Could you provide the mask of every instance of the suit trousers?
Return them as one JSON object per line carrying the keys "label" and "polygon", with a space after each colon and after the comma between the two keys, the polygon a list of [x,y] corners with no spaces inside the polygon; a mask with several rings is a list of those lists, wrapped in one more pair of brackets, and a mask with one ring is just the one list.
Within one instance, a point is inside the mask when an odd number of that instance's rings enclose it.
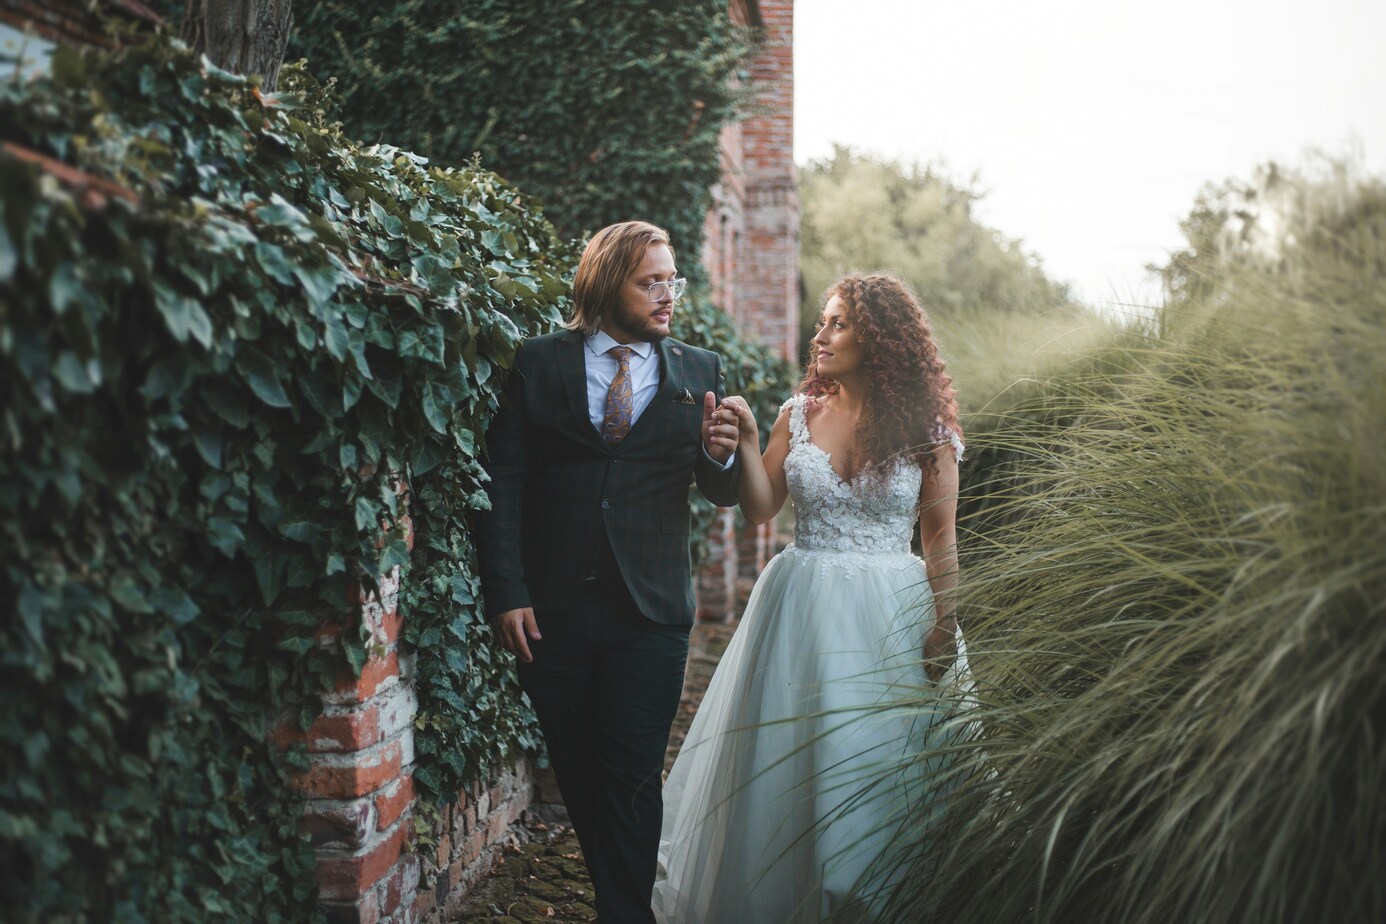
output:
{"label": "suit trousers", "polygon": [[518,666],[519,678],[537,714],[560,789],[582,848],[595,889],[598,918],[603,924],[654,924],[651,903],[662,817],[662,769],[671,726],[679,703],[688,651],[689,627],[659,624],[642,616],[622,581],[590,576],[573,607],[561,612],[535,613],[542,639],[529,642],[534,661]]}

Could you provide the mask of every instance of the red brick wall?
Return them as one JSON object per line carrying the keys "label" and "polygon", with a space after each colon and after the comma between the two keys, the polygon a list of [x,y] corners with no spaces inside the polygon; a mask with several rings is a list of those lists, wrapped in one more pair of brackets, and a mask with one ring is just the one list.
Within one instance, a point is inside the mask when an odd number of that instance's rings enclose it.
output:
{"label": "red brick wall", "polygon": [[746,334],[775,349],[783,357],[797,362],[799,350],[797,342],[799,297],[798,251],[800,227],[800,209],[797,190],[797,172],[793,159],[793,0],[762,0],[759,4],[765,42],[751,69],[751,81],[756,87],[757,114],[744,124],[743,134],[746,186],[747,239],[738,273],[736,320]]}
{"label": "red brick wall", "polygon": [[[749,72],[755,92],[755,117],[725,128],[721,135],[723,179],[713,190],[714,203],[704,225],[704,262],[715,299],[747,337],[767,345],[789,361],[800,362],[798,340],[800,210],[793,153],[793,0],[736,0],[729,6],[734,21],[760,26],[765,41]],[[730,513],[724,513],[712,529],[710,560],[698,576],[698,610],[700,619],[723,620],[734,614],[736,575],[754,576],[773,552],[770,527],[750,528],[743,537],[734,537]]]}

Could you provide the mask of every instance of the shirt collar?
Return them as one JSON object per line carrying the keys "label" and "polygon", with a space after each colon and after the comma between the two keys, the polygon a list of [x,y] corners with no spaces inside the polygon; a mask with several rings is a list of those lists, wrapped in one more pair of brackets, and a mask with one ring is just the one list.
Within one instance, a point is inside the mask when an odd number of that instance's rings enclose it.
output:
{"label": "shirt collar", "polygon": [[636,341],[626,344],[620,344],[605,332],[599,330],[591,336],[584,339],[587,347],[594,355],[602,355],[615,346],[626,346],[643,359],[648,359],[654,347],[653,343],[645,341]]}

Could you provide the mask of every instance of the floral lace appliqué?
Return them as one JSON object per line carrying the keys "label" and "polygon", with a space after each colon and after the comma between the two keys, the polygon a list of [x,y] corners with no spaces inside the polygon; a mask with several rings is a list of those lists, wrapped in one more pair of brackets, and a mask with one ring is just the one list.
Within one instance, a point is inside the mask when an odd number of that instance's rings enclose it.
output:
{"label": "floral lace appliqu\u00e9", "polygon": [[[807,396],[797,394],[784,404],[789,407],[790,448],[784,464],[787,484],[795,513],[795,545],[798,549],[861,553],[908,553],[923,475],[919,466],[911,460],[896,459],[880,474],[864,473],[845,483],[832,467],[829,454],[812,442],[807,423]],[[961,441],[950,430],[946,436],[961,457]]]}

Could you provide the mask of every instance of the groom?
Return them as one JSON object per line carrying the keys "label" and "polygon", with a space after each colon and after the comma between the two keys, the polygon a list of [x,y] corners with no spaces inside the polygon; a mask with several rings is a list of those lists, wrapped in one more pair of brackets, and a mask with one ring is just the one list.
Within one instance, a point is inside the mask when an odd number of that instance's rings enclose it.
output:
{"label": "groom", "polygon": [[672,720],[679,702],[694,608],[690,569],[688,488],[691,478],[713,503],[729,507],[737,501],[736,416],[718,405],[722,384],[717,354],[668,339],[670,319],[686,281],[678,277],[667,231],[633,220],[604,228],[593,237],[580,259],[572,291],[576,309],[568,330],[531,339],[522,346],[487,435],[490,511],[479,520],[480,576],[488,614],[499,642],[516,655],[520,681],[537,713],[556,776],[594,882],[598,915],[603,924],[653,923],[650,905],[662,816],[661,773]]}

